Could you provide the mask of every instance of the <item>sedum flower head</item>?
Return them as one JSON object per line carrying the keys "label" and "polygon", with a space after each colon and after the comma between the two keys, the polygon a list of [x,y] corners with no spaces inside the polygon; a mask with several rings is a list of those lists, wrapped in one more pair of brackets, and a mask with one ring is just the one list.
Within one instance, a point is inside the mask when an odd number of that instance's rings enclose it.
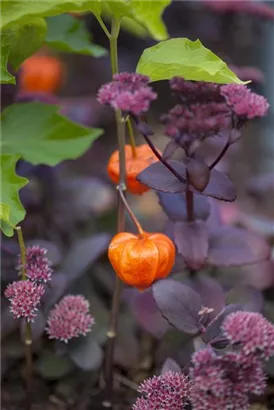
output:
{"label": "sedum flower head", "polygon": [[234,312],[227,316],[223,324],[223,329],[225,337],[234,345],[240,345],[241,353],[246,356],[255,355],[262,359],[267,360],[274,355],[274,326],[259,313],[247,312]]}
{"label": "sedum flower head", "polygon": [[221,94],[225,99],[227,104],[233,111],[237,116],[243,120],[248,120],[266,115],[269,105],[267,101],[264,97],[252,92],[244,85],[232,84],[221,86]]}
{"label": "sedum flower head", "polygon": [[50,312],[47,323],[47,329],[46,329],[50,339],[57,339],[66,342],[70,339],[82,335],[86,335],[90,330],[95,321],[89,312],[89,303],[82,295],[68,295],[63,298]]}
{"label": "sedum flower head", "polygon": [[36,284],[28,280],[23,280],[19,281],[16,281],[8,285],[4,293],[6,298],[8,298],[11,304],[10,309],[12,313],[15,318],[26,318],[28,322],[33,320],[36,315],[37,308],[43,295],[45,291],[44,286],[40,284]]}
{"label": "sedum flower head", "polygon": [[261,362],[256,359],[247,364],[242,362],[242,357],[237,353],[232,352],[226,353],[222,356],[218,356],[211,348],[207,348],[194,354],[192,360],[193,367],[191,368],[190,377],[193,381],[193,386],[190,393],[191,402],[194,410],[243,410],[248,409],[249,403],[249,394],[261,394],[265,388],[265,378]]}
{"label": "sedum flower head", "polygon": [[136,410],[147,410],[145,409],[154,410],[160,409],[171,410],[182,410],[188,401],[190,386],[189,382],[186,376],[178,372],[168,371],[158,376],[154,376],[144,381],[139,387],[139,391],[144,397],[138,399],[131,409]]}
{"label": "sedum flower head", "polygon": [[[32,281],[43,282],[45,283],[51,280],[52,272],[48,258],[46,256],[47,250],[38,246],[33,246],[26,249],[26,263],[25,268],[27,277]],[[22,261],[20,256],[19,258],[18,269],[22,270]]]}
{"label": "sedum flower head", "polygon": [[149,77],[135,73],[125,73],[127,72],[113,75],[113,81],[104,85],[99,89],[97,99],[102,104],[110,105],[115,109],[120,109],[121,111],[131,113],[137,115],[148,111],[151,102],[157,98],[157,96],[148,85]]}

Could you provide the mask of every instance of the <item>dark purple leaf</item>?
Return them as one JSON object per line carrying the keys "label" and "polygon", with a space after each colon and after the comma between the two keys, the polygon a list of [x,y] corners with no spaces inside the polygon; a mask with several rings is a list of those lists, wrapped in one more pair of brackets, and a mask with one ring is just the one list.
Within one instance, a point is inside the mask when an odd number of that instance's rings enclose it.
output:
{"label": "dark purple leaf", "polygon": [[259,290],[255,289],[250,286],[242,286],[233,288],[227,293],[226,298],[227,303],[234,304],[241,304],[244,310],[252,312],[261,312],[263,308],[264,303],[264,299],[262,294]]}
{"label": "dark purple leaf", "polygon": [[173,327],[173,330],[168,331],[158,343],[155,358],[157,365],[160,367],[167,357],[171,358],[177,362],[182,366],[188,363],[190,359],[193,352],[193,337],[183,332],[176,330]]}
{"label": "dark purple leaf", "polygon": [[83,274],[88,267],[90,265],[106,251],[110,240],[110,235],[105,233],[100,233],[87,238],[82,239],[75,243],[69,251],[66,257],[63,261],[61,269],[64,272],[68,275],[70,280],[74,280]]}
{"label": "dark purple leaf", "polygon": [[210,232],[209,240],[208,263],[212,265],[221,266],[237,266],[251,264],[267,259],[269,257],[270,251],[268,244],[266,243],[264,239],[257,235],[240,228],[228,227],[221,227]]}
{"label": "dark purple leaf", "polygon": [[[173,193],[184,192],[187,186],[183,183],[160,162],[156,162],[148,167],[137,176],[137,180],[154,189],[159,191]],[[168,161],[168,163],[174,170],[184,178],[185,178],[185,166],[183,163],[173,160]]]}
{"label": "dark purple leaf", "polygon": [[187,172],[188,180],[192,186],[200,192],[204,191],[209,181],[210,177],[210,170],[208,166],[207,166],[202,158],[190,158],[187,164]]}
{"label": "dark purple leaf", "polygon": [[[185,192],[186,184],[182,182],[160,162],[156,162],[148,167],[137,176],[137,179],[141,182],[157,191],[173,193]],[[210,173],[210,180],[204,191],[199,194],[213,197],[220,200],[233,201],[236,199],[236,194],[235,187],[226,175],[214,169]],[[181,177],[186,178],[186,169],[183,163],[175,160],[171,160],[167,162]],[[195,193],[199,193],[194,187],[190,186],[191,191]]]}
{"label": "dark purple leaf", "polygon": [[238,311],[242,311],[243,309],[242,305],[236,304],[237,305],[232,304],[227,306],[220,312],[218,316],[213,319],[211,323],[207,326],[206,331],[202,334],[202,338],[205,343],[208,343],[213,340],[219,338],[221,338],[221,326],[225,318],[231,313]]}
{"label": "dark purple leaf", "polygon": [[202,301],[200,295],[198,294],[189,287],[177,281],[170,279],[162,280],[153,285],[152,289],[154,298],[157,305],[162,314],[168,321],[172,325],[178,329],[191,334],[199,333],[200,327],[200,317],[199,313],[202,306]]}
{"label": "dark purple leaf", "polygon": [[164,319],[158,309],[150,289],[146,291],[141,293],[134,289],[129,290],[133,292],[136,292],[136,296],[131,294],[131,298],[133,299],[132,308],[133,314],[138,324],[144,328],[147,332],[151,334],[156,338],[162,338],[163,336],[170,327],[169,323]]}
{"label": "dark purple leaf", "polygon": [[86,371],[97,370],[99,369],[102,363],[103,357],[103,353],[101,348],[98,343],[94,340],[92,335],[92,331],[86,336],[81,338],[74,341],[68,347],[68,352],[69,356],[76,365],[82,369]]}
{"label": "dark purple leaf", "polygon": [[53,242],[42,239],[33,239],[26,242],[27,247],[28,246],[35,246],[37,245],[47,250],[47,255],[46,255],[52,266],[55,266],[59,264],[62,256],[59,247],[54,243]]}
{"label": "dark purple leaf", "polygon": [[225,304],[225,294],[222,287],[218,282],[208,276],[196,275],[194,277],[189,279],[186,283],[188,285],[196,292],[200,294],[203,302],[203,306],[214,309],[214,311],[208,314],[208,318],[212,319],[224,308]]}
{"label": "dark purple leaf", "polygon": [[201,221],[194,222],[176,222],[174,229],[174,235],[175,243],[178,249],[178,253],[182,255],[187,266],[191,269],[197,270],[203,267],[207,257],[208,249],[208,231],[207,227],[205,223]]}
{"label": "dark purple leaf", "polygon": [[[159,198],[159,202],[165,212],[170,220],[177,221],[186,221],[187,219],[186,205],[185,194],[177,193],[171,194],[173,193],[156,192]],[[208,218],[210,211],[210,206],[207,198],[203,196],[194,194],[194,215],[195,219],[199,219],[204,220]]]}
{"label": "dark purple leaf", "polygon": [[[32,334],[32,339],[33,341],[37,341],[43,334],[45,330],[46,324],[46,319],[44,315],[41,311],[38,311],[36,316],[31,324]],[[21,339],[24,340],[25,331],[26,327],[26,322],[22,319],[20,325]]]}
{"label": "dark purple leaf", "polygon": [[208,226],[210,230],[216,229],[223,225],[222,220],[220,208],[220,202],[217,200],[213,198],[209,198],[210,212],[210,214],[206,221],[206,223]]}
{"label": "dark purple leaf", "polygon": [[181,369],[180,367],[176,362],[176,361],[171,358],[167,358],[164,363],[161,370],[161,374],[165,373],[166,372],[171,371],[181,373]]}
{"label": "dark purple leaf", "polygon": [[48,285],[44,296],[42,300],[42,305],[46,307],[46,309],[47,309],[53,306],[63,295],[64,294],[69,282],[69,278],[66,274],[59,272],[55,272],[57,273],[53,273],[52,278]]}
{"label": "dark purple leaf", "polygon": [[242,266],[240,272],[243,278],[244,282],[250,285],[259,290],[263,290],[273,286],[274,282],[274,260],[267,260],[258,263],[250,265]]}
{"label": "dark purple leaf", "polygon": [[208,184],[203,192],[201,192],[202,195],[209,196],[217,199],[226,201],[231,202],[236,199],[236,190],[233,184],[227,176],[227,175],[213,168],[210,173],[210,179]]}

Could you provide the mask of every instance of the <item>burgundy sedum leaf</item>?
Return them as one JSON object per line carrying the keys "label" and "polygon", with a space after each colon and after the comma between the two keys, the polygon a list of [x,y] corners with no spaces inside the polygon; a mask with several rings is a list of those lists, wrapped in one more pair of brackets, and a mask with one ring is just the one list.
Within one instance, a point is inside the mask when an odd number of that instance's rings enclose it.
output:
{"label": "burgundy sedum leaf", "polygon": [[229,227],[221,227],[210,232],[209,239],[208,264],[219,266],[238,266],[257,263],[268,258],[270,254],[270,248],[263,238],[253,233],[247,231],[241,228]]}
{"label": "burgundy sedum leaf", "polygon": [[239,304],[230,304],[232,305],[225,306],[223,310],[219,313],[219,315],[215,317],[212,321],[207,327],[205,332],[203,333],[202,338],[205,343],[208,343],[215,339],[219,338],[221,339],[222,338],[221,331],[221,326],[224,320],[229,314],[234,312],[243,310],[243,307]]}
{"label": "burgundy sedum leaf", "polygon": [[[155,190],[172,193],[186,192],[186,184],[182,182],[169,170],[160,162],[156,162],[148,167],[137,176],[137,180]],[[210,173],[210,178],[208,183],[203,192],[200,192],[192,186],[190,186],[190,190],[195,193],[199,193],[206,196],[210,196],[220,200],[233,201],[236,199],[236,191],[234,186],[227,176],[221,172],[214,169]],[[167,162],[182,178],[186,178],[186,168],[183,163],[175,160],[171,160]]]}
{"label": "burgundy sedum leaf", "polygon": [[[175,221],[186,221],[187,219],[186,205],[185,194],[181,193],[172,193],[156,192],[159,198],[159,202],[165,212],[170,220]],[[210,207],[209,202],[207,198],[203,196],[194,194],[193,201],[194,199],[194,218],[197,219],[205,220],[208,218],[210,211]]]}
{"label": "burgundy sedum leaf", "polygon": [[195,275],[194,277],[189,279],[187,283],[193,290],[200,294],[203,302],[203,306],[214,309],[213,312],[209,313],[208,316],[209,319],[212,319],[218,315],[225,305],[225,294],[223,289],[221,285],[215,280],[207,276],[201,275]]}
{"label": "burgundy sedum leaf", "polygon": [[173,326],[180,330],[190,334],[195,334],[199,332],[200,328],[200,317],[199,313],[202,306],[202,301],[200,295],[198,294],[189,287],[177,281],[170,279],[162,280],[153,285],[152,289],[154,298],[157,305],[162,314],[168,321]]}
{"label": "burgundy sedum leaf", "polygon": [[207,166],[202,158],[190,158],[187,164],[187,174],[189,183],[196,189],[200,192],[204,191],[209,181],[210,177],[210,170],[208,166]]}
{"label": "burgundy sedum leaf", "polygon": [[181,373],[181,369],[180,367],[176,362],[176,361],[171,358],[167,358],[164,363],[161,370],[161,374],[165,373],[166,372],[171,371]]}
{"label": "burgundy sedum leaf", "polygon": [[208,229],[204,221],[197,221],[193,222],[175,222],[174,235],[175,243],[178,249],[178,253],[182,255],[187,266],[191,269],[198,270],[204,266],[208,251]]}

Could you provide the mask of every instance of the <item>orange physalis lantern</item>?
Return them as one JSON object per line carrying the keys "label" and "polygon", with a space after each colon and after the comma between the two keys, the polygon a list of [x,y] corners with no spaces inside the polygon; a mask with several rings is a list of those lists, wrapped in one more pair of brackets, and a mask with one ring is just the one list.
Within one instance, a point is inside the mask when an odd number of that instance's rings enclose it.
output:
{"label": "orange physalis lantern", "polygon": [[45,93],[43,92],[51,93],[55,92],[58,88],[61,82],[63,75],[63,67],[61,62],[57,59],[55,57],[43,55],[33,55],[24,61],[21,67],[20,74],[20,79],[19,83],[21,92],[38,92]]}
{"label": "orange physalis lantern", "polygon": [[[141,194],[149,190],[149,187],[139,182],[136,178],[138,174],[146,168],[153,163],[158,161],[157,157],[154,154],[151,149],[147,144],[143,144],[132,149],[131,145],[125,145],[126,166],[126,182],[128,191],[134,194]],[[117,149],[111,156],[109,160],[108,167],[108,173],[110,178],[114,183],[119,184],[119,153]]]}
{"label": "orange physalis lantern", "polygon": [[143,232],[136,235],[125,231],[114,236],[109,246],[108,255],[111,263],[115,271],[122,281],[131,286],[135,287],[141,291],[151,286],[155,280],[165,278],[170,272],[174,264],[175,258],[175,247],[172,241],[165,235],[161,233],[151,233]]}

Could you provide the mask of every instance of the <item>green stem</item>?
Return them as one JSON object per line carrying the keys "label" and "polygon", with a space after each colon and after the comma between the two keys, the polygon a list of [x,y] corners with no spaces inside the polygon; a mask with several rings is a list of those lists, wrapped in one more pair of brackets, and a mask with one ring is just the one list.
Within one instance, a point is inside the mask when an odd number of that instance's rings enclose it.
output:
{"label": "green stem", "polygon": [[97,15],[95,16],[102,29],[106,35],[109,40],[111,35],[105,24],[100,16]]}
{"label": "green stem", "polygon": [[[109,325],[107,335],[108,340],[107,341],[105,361],[105,371],[104,375],[105,381],[105,398],[102,404],[103,407],[108,408],[112,408],[113,386],[113,375],[114,353],[117,331],[118,318],[121,294],[121,282],[117,275],[116,276],[114,290],[113,294]],[[119,154],[119,172],[120,174],[119,189],[126,190],[126,172],[125,149],[125,123],[122,118],[121,110],[116,110],[115,114],[117,135]],[[112,21],[110,41],[110,54],[112,75],[118,73],[118,54],[117,43],[120,27],[120,20],[114,17]],[[118,196],[118,222],[117,231],[122,233],[125,229],[125,206],[120,194]]]}
{"label": "green stem", "polygon": [[[26,321],[25,327],[24,340],[25,349],[26,369],[27,390],[28,394],[28,407],[31,408],[32,381],[32,370],[33,366],[32,361],[32,330],[30,322]],[[22,267],[21,274],[22,280],[27,280],[26,269],[26,248],[21,227],[19,226],[15,228],[17,233],[20,250],[21,258],[21,263]]]}
{"label": "green stem", "polygon": [[130,143],[132,148],[132,154],[135,159],[137,155],[136,150],[136,144],[134,136],[134,133],[131,120],[129,117],[126,120],[127,127],[128,133],[130,139]]}

